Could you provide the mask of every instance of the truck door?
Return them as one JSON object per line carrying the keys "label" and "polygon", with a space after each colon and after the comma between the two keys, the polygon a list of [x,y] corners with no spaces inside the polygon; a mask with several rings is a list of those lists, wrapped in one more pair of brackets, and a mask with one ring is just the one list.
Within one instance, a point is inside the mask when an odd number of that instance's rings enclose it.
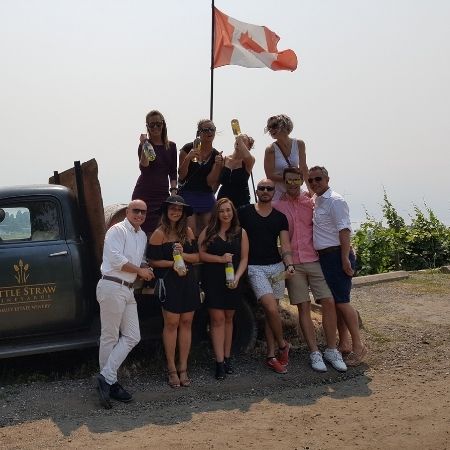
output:
{"label": "truck door", "polygon": [[70,248],[65,240],[63,218],[58,200],[52,197],[45,198],[15,199],[0,200],[0,338],[39,334],[73,329],[79,326],[80,316],[77,304],[72,258]]}

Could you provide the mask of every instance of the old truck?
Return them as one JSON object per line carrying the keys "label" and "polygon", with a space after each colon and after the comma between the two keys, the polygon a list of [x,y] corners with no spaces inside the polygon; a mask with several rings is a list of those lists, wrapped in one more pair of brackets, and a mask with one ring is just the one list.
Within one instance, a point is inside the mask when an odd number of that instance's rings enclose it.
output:
{"label": "old truck", "polygon": [[[55,171],[48,184],[23,186],[0,187],[0,358],[76,349],[98,345],[100,330],[98,305],[95,296],[95,287],[100,275],[100,266],[104,236],[108,227],[125,217],[125,205],[113,205],[104,208],[98,178],[98,167],[95,159],[82,164],[75,162],[74,167],[61,173]],[[143,338],[160,338],[163,324],[160,305],[153,293],[151,286],[136,286],[135,293]],[[244,292],[242,305],[235,316],[234,349],[244,351],[251,348],[256,339],[255,300],[251,290],[247,287]],[[205,340],[208,336],[208,315],[205,307],[196,312],[193,327],[194,340]]]}

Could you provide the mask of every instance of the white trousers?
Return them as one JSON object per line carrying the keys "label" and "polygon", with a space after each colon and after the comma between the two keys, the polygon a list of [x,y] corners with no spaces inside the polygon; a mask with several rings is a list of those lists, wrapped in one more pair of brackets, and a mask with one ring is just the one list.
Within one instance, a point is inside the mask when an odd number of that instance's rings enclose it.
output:
{"label": "white trousers", "polygon": [[100,373],[104,376],[106,381],[110,384],[117,382],[117,371],[129,353],[140,340],[140,333],[136,302],[134,297],[133,290],[112,281],[100,279],[96,290],[97,300],[100,306],[101,332],[99,352],[99,357]]}

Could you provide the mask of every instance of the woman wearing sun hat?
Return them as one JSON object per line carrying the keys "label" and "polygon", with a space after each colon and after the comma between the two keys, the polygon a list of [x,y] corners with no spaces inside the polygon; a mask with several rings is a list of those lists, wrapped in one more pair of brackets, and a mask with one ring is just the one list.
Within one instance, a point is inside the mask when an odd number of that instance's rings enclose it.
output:
{"label": "woman wearing sun hat", "polygon": [[[161,206],[161,220],[160,225],[153,233],[150,238],[148,255],[150,264],[154,268],[155,278],[163,278],[166,291],[165,298],[161,304],[164,321],[163,340],[167,360],[168,382],[171,387],[190,386],[190,381],[187,374],[188,357],[191,345],[191,329],[194,313],[200,306],[200,294],[198,282],[195,272],[192,268],[192,264],[199,262],[198,246],[192,230],[187,224],[187,219],[193,212],[191,208],[180,195],[174,195],[167,198]],[[179,251],[187,267],[186,273],[181,275],[174,269],[173,250]],[[178,342],[178,366],[174,360]]]}

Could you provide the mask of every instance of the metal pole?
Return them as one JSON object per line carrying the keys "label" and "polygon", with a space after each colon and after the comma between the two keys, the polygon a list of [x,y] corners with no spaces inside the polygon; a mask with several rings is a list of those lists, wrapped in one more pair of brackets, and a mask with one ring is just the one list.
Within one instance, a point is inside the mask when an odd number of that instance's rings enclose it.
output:
{"label": "metal pole", "polygon": [[212,0],[211,7],[211,15],[212,19],[211,32],[211,55],[210,78],[210,120],[213,121],[213,98],[214,76],[214,55],[215,33],[215,17],[214,10],[215,12],[214,0]]}

